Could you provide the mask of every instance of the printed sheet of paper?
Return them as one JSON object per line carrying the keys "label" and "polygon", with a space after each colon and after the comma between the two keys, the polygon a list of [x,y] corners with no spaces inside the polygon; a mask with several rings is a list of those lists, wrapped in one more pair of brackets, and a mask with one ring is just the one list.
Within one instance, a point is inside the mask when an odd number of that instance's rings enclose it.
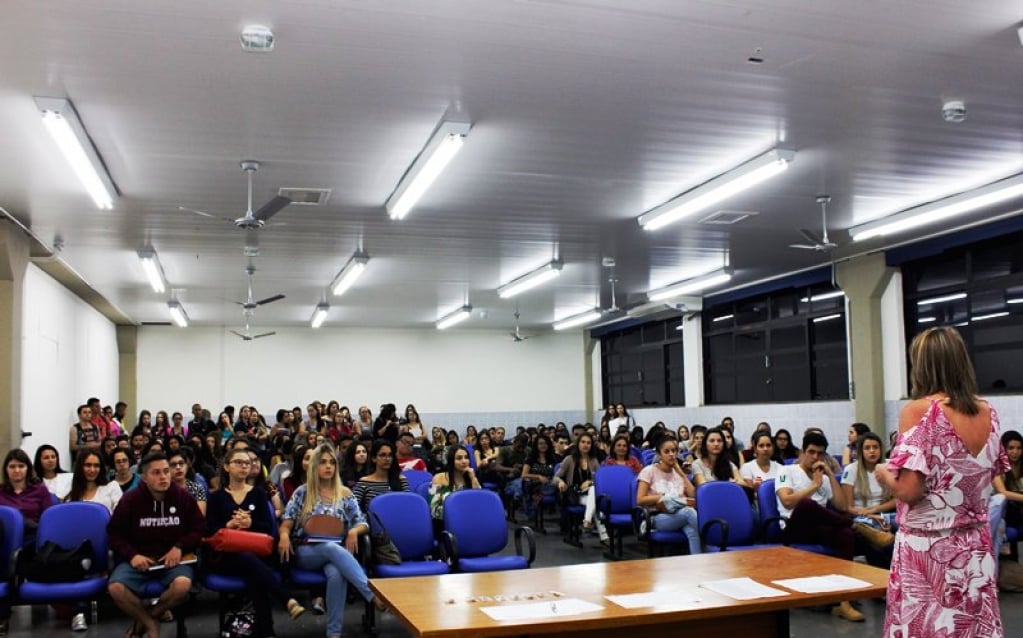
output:
{"label": "printed sheet of paper", "polygon": [[870,587],[871,583],[843,575],[832,574],[821,576],[788,579],[771,581],[775,584],[802,593],[820,593],[852,590]]}
{"label": "printed sheet of paper", "polygon": [[479,609],[495,621],[516,621],[548,619],[575,616],[602,610],[602,606],[579,599],[569,598],[560,598],[556,600],[533,603],[483,607]]}
{"label": "printed sheet of paper", "polygon": [[748,577],[735,578],[702,583],[698,586],[737,600],[748,600],[784,596],[790,596],[789,592],[763,585]]}
{"label": "printed sheet of paper", "polygon": [[629,609],[652,607],[687,607],[695,605],[702,601],[690,591],[680,590],[674,591],[658,591],[621,595],[604,596],[606,599],[619,606]]}

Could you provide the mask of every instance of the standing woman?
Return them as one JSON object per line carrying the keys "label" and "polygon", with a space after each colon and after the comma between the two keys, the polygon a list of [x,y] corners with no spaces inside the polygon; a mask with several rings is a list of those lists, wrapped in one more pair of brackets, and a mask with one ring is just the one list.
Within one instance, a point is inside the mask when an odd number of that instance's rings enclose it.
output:
{"label": "standing woman", "polygon": [[148,438],[152,438],[152,419],[150,411],[144,409],[140,411],[137,422],[136,428],[144,434]]}
{"label": "standing woman", "polygon": [[[349,584],[355,586],[361,596],[383,610],[384,606],[370,590],[366,575],[354,556],[358,549],[358,537],[369,532],[369,526],[351,490],[341,484],[333,449],[330,445],[321,445],[314,450],[306,484],[297,489],[288,503],[280,527],[279,551],[283,560],[288,560],[294,554],[297,567],[307,570],[322,570],[327,579],[326,595],[327,607],[326,633],[329,638],[340,638],[342,631],[343,613]],[[292,533],[300,540],[307,536],[304,525],[312,516],[328,516],[339,520],[343,542],[308,543],[292,545]]]}
{"label": "standing woman", "polygon": [[372,429],[374,421],[372,413],[369,407],[364,405],[359,408],[358,413],[358,419],[355,424],[356,430],[359,434],[372,434],[373,430]]}
{"label": "standing woman", "polygon": [[889,580],[884,636],[1003,636],[995,575],[996,566],[988,520],[988,503],[993,477],[1008,470],[1009,463],[999,441],[999,423],[996,411],[987,402],[978,398],[973,366],[960,335],[953,327],[936,327],[921,332],[910,345],[912,400],[900,412],[899,439],[887,465],[878,464],[876,474],[880,483],[890,489],[897,500],[898,529]]}
{"label": "standing woman", "polygon": [[218,431],[220,435],[220,440],[222,444],[234,436],[234,428],[230,416],[225,412],[221,412],[218,418]]}
{"label": "standing woman", "polygon": [[357,483],[353,491],[358,504],[363,512],[368,511],[369,505],[373,498],[384,493],[401,491],[405,492],[409,491],[409,485],[407,479],[400,472],[400,467],[395,461],[394,444],[385,439],[377,439],[372,445],[370,459],[372,472],[361,478]]}
{"label": "standing woman", "polygon": [[138,475],[132,471],[132,461],[130,453],[126,449],[118,448],[112,453],[113,465],[113,473],[110,478],[112,483],[117,484],[123,493],[137,486],[140,480]]}
{"label": "standing woman", "polygon": [[[223,465],[223,472],[226,477],[223,488],[210,494],[208,511],[206,517],[208,535],[212,535],[222,528],[243,530],[275,536],[277,531],[269,513],[267,494],[259,487],[249,485],[246,480],[250,469],[250,462],[247,450],[236,449],[226,455]],[[213,572],[240,578],[246,583],[246,589],[253,600],[255,612],[255,637],[266,637],[275,635],[271,610],[274,602],[280,602],[294,620],[306,611],[296,600],[290,597],[279,581],[267,559],[261,558],[250,552],[225,553],[210,551],[206,566]]]}
{"label": "standing woman", "polygon": [[418,412],[413,404],[408,404],[405,410],[405,418],[406,422],[403,427],[406,428],[402,431],[407,431],[413,435],[414,439],[414,446],[421,446],[426,438],[425,426],[422,423]]}
{"label": "standing woman", "polygon": [[657,512],[652,519],[652,529],[660,531],[671,531],[682,530],[688,540],[690,554],[700,553],[701,547],[696,510],[688,504],[687,498],[693,498],[695,489],[678,465],[678,449],[676,441],[669,437],[663,437],[655,444],[658,457],[657,462],[643,468],[638,477],[637,488],[637,505],[653,509]]}
{"label": "standing woman", "polygon": [[708,430],[698,459],[691,464],[694,482],[697,487],[707,482],[718,481],[732,481],[746,487],[746,482],[741,476],[738,468],[727,454],[725,436],[722,427],[717,426]]}
{"label": "standing woman", "polygon": [[558,490],[563,493],[569,492],[573,494],[570,499],[578,498],[578,504],[586,506],[582,524],[584,529],[589,530],[596,527],[601,543],[605,544],[609,541],[606,529],[596,514],[596,497],[593,486],[593,480],[599,464],[593,450],[594,444],[592,435],[583,432],[578,438],[570,456],[565,458],[554,478],[554,482]]}
{"label": "standing woman", "polygon": [[53,445],[43,444],[37,448],[33,465],[36,476],[40,478],[48,490],[59,499],[63,499],[71,488],[72,474],[63,469],[60,464],[59,453]]}

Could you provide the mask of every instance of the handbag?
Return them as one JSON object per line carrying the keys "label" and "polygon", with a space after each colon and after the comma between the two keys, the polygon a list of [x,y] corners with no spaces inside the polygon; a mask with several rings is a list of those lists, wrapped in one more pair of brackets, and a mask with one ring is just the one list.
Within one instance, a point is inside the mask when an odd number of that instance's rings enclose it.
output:
{"label": "handbag", "polygon": [[373,561],[377,564],[394,565],[399,565],[402,563],[401,554],[391,539],[383,523],[375,512],[371,512],[370,515],[373,522],[371,529],[370,537]]}
{"label": "handbag", "polygon": [[218,530],[204,541],[212,550],[225,553],[238,553],[249,552],[262,558],[270,556],[273,551],[273,537],[267,534],[237,529],[230,529],[225,527]]}
{"label": "handbag", "polygon": [[43,583],[57,583],[81,580],[91,572],[95,553],[91,541],[85,540],[74,548],[64,549],[52,541],[45,542],[34,554],[24,552],[19,558],[19,564],[15,572],[29,581]]}
{"label": "handbag", "polygon": [[220,629],[220,638],[248,638],[255,636],[256,624],[254,603],[250,600],[235,601],[235,606],[224,614]]}
{"label": "handbag", "polygon": [[325,514],[313,515],[306,519],[302,526],[304,531],[307,536],[318,537],[327,537],[341,539],[344,537],[344,521],[337,517]]}

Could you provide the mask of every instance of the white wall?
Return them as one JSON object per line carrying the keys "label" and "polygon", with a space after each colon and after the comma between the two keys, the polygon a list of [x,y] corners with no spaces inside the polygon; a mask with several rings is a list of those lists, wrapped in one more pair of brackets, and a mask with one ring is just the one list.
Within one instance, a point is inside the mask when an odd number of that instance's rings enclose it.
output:
{"label": "white wall", "polygon": [[77,420],[76,407],[92,396],[100,398],[104,405],[116,403],[118,383],[118,354],[115,325],[36,266],[30,264],[25,275],[23,305],[21,413],[24,419],[20,430],[32,432],[32,436],[23,441],[22,446],[32,457],[39,444],[48,443],[60,449],[62,465],[68,470],[71,464],[67,444],[69,426]]}
{"label": "white wall", "polygon": [[365,403],[376,413],[381,403],[415,404],[427,426],[441,425],[462,431],[467,423],[479,425],[531,425],[558,420],[580,420],[585,413],[585,355],[582,334],[542,334],[516,344],[505,331],[459,330],[453,331],[277,328],[278,335],[246,343],[222,329],[143,326],[138,331],[138,371],[139,405],[150,410],[185,411],[197,400],[216,414],[225,404],[253,404],[271,419],[278,407],[304,406],[311,401],[336,399],[354,409]]}

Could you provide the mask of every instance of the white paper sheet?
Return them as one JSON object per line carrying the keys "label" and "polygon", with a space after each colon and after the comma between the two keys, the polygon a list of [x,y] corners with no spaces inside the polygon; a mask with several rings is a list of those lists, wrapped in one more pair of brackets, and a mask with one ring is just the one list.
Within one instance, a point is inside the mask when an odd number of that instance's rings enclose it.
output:
{"label": "white paper sheet", "polygon": [[784,596],[790,596],[788,592],[763,585],[748,577],[735,578],[702,583],[698,586],[738,600],[746,600]]}
{"label": "white paper sheet", "polygon": [[569,598],[557,598],[559,599],[542,602],[485,607],[479,609],[495,621],[517,621],[559,618],[580,615],[602,610],[602,606],[579,599]]}
{"label": "white paper sheet", "polygon": [[831,574],[829,575],[779,580],[772,581],[773,584],[803,593],[818,593],[853,590],[870,587],[871,583],[843,575]]}
{"label": "white paper sheet", "polygon": [[701,599],[689,591],[659,591],[620,595],[605,596],[606,599],[619,606],[629,609],[652,607],[673,607],[677,608],[693,606],[701,602]]}

